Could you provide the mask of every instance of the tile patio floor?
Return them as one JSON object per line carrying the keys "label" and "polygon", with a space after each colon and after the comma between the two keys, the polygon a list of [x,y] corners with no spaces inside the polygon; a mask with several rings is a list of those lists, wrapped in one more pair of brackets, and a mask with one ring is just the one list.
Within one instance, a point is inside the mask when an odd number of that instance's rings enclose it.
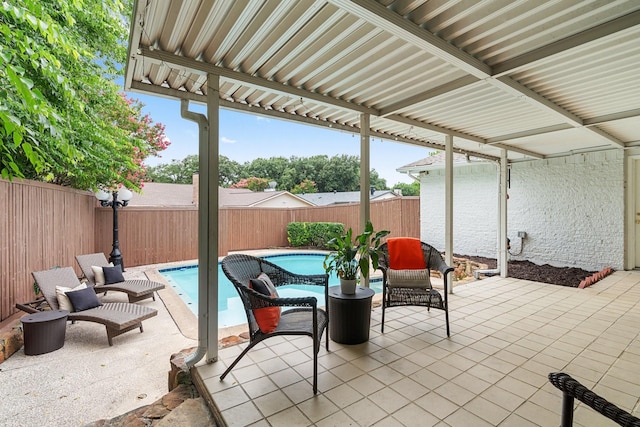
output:
{"label": "tile patio floor", "polygon": [[[562,370],[627,411],[640,415],[640,272],[620,271],[583,290],[514,279],[495,277],[458,286],[450,297],[451,338],[446,337],[443,311],[417,308],[396,308],[388,310],[384,334],[380,334],[381,307],[373,308],[369,342],[351,346],[330,342],[330,353],[322,346],[319,359],[318,395],[312,393],[312,345],[309,337],[271,338],[252,349],[222,383],[218,377],[244,346],[233,346],[220,351],[218,363],[199,365],[198,371],[229,426],[400,426],[556,426],[560,425],[561,393],[548,382],[547,373]],[[588,408],[579,405],[574,416],[574,425],[591,427],[616,425]]]}

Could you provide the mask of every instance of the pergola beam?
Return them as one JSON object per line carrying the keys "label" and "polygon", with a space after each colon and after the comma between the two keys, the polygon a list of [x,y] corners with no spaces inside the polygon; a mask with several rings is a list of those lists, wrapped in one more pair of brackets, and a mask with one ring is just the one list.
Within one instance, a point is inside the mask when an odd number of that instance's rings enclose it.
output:
{"label": "pergola beam", "polygon": [[162,51],[145,47],[140,49],[140,56],[146,59],[158,61],[160,64],[192,71],[199,74],[205,74],[209,73],[216,74],[227,79],[241,82],[251,87],[258,89],[267,89],[286,96],[292,96],[300,98],[305,98],[319,103],[377,116],[379,112],[378,110],[302,89],[259,77],[249,75],[185,57]]}
{"label": "pergola beam", "polygon": [[491,73],[491,67],[480,60],[427,31],[377,2],[368,0],[328,0],[333,4],[342,9],[407,42],[419,48],[436,56],[479,79],[490,77]]}
{"label": "pergola beam", "polygon": [[[309,117],[301,116],[289,113],[241,103],[220,99],[220,107],[231,110],[245,112],[251,114],[315,126],[356,134],[360,133],[361,128]],[[194,93],[133,81],[130,90],[132,91],[146,94],[150,93],[164,98],[177,99],[183,99],[205,105],[207,97],[202,94]],[[436,150],[444,150],[444,145],[433,142],[408,138],[403,136],[388,134],[370,129],[370,136],[391,141],[429,148]],[[455,147],[454,152],[491,160],[497,160],[498,157],[456,148]]]}
{"label": "pergola beam", "polygon": [[629,118],[640,117],[640,109],[635,109],[599,116],[590,118],[583,121],[585,126],[594,126],[605,123],[617,120],[625,119]]}
{"label": "pergola beam", "polygon": [[553,56],[574,48],[638,25],[640,22],[640,10],[612,20],[579,33],[554,42],[547,45],[493,66],[493,76],[496,77],[517,71],[522,68],[530,66],[539,61],[547,59]]}
{"label": "pergola beam", "polygon": [[380,110],[380,116],[385,117],[395,113],[403,109],[453,91],[477,82],[480,80],[472,76],[465,76],[438,87],[413,96],[390,105]]}
{"label": "pergola beam", "polygon": [[485,139],[487,143],[493,145],[499,142],[509,141],[515,139],[523,138],[533,136],[564,130],[574,129],[574,127],[568,124],[559,124],[557,125],[551,126],[543,128],[533,129],[525,131],[508,134],[490,138]]}

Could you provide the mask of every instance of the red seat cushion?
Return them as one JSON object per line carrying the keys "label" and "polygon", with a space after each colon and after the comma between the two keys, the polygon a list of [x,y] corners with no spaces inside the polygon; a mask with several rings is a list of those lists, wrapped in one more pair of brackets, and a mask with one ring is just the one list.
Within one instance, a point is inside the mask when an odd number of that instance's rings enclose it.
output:
{"label": "red seat cushion", "polygon": [[426,266],[420,240],[415,238],[403,237],[399,237],[397,238],[390,238],[387,240],[387,244],[389,256],[389,268],[396,270],[412,270],[425,269]]}
{"label": "red seat cushion", "polygon": [[[254,309],[252,311],[260,329],[264,333],[271,333],[277,328],[281,315],[281,308],[277,306]],[[262,294],[274,298],[278,297],[277,292],[267,275],[265,279],[266,274],[262,273],[257,279],[251,279],[249,287]]]}

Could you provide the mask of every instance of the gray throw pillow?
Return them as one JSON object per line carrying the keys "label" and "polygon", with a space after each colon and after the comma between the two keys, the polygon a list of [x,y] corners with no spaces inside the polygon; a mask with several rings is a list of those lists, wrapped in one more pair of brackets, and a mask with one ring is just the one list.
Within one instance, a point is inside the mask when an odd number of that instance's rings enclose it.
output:
{"label": "gray throw pillow", "polygon": [[93,288],[90,287],[82,289],[68,292],[66,292],[66,295],[69,299],[73,307],[73,312],[78,312],[86,310],[97,307],[102,305],[99,300]]}
{"label": "gray throw pillow", "polygon": [[103,267],[104,276],[106,285],[111,284],[123,282],[125,280],[123,276],[121,265],[117,265],[112,267]]}

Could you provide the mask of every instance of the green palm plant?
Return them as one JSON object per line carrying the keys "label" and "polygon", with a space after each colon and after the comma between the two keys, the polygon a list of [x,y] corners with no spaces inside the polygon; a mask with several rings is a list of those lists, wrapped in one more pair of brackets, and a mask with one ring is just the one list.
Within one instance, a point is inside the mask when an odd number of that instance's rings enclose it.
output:
{"label": "green palm plant", "polygon": [[332,250],[325,258],[323,264],[326,273],[330,274],[335,271],[339,278],[347,280],[353,280],[358,278],[358,271],[364,279],[368,276],[370,268],[377,269],[379,257],[379,246],[382,244],[381,239],[391,232],[387,230],[375,232],[372,224],[369,220],[365,226],[364,233],[354,236],[351,227],[344,234],[335,237],[328,241],[326,246]]}

